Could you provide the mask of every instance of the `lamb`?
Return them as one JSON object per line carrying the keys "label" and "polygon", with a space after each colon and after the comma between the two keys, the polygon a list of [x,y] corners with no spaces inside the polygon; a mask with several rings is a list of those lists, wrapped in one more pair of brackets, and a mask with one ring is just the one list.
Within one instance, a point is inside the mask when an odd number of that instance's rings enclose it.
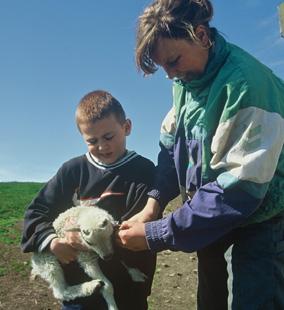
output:
{"label": "lamb", "polygon": [[[102,294],[108,305],[109,310],[118,310],[113,293],[113,287],[111,283],[102,272],[98,263],[99,258],[106,260],[110,259],[113,255],[113,251],[112,237],[114,229],[117,224],[109,213],[98,207],[89,207],[79,206],[73,207],[62,213],[58,217],[53,223],[54,228],[58,237],[63,238],[66,231],[79,231],[82,242],[90,251],[80,252],[77,259],[83,269],[93,280],[81,284],[70,286],[65,282],[63,271],[57,259],[52,253],[48,252],[34,253],[32,259],[32,277],[38,275],[48,282],[53,291],[55,298],[68,301],[80,297],[90,296],[93,292],[98,291]],[[135,268],[128,268],[125,263],[121,262],[135,282],[145,282],[146,276],[142,272]],[[66,223],[73,222],[75,218],[76,225],[70,228],[66,229]]]}

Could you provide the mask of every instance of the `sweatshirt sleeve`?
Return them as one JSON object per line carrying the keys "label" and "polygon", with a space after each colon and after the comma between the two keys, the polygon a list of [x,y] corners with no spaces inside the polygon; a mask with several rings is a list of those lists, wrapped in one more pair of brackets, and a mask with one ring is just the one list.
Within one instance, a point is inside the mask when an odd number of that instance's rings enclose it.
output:
{"label": "sweatshirt sleeve", "polygon": [[147,201],[148,196],[147,195],[148,192],[152,187],[155,174],[155,167],[154,163],[147,159],[139,155],[136,160],[134,160],[129,169],[123,169],[125,174],[127,174],[126,178],[131,180],[130,175],[133,178],[129,185],[126,195],[126,209],[124,214],[122,215],[120,220],[123,221],[128,219],[143,209]]}
{"label": "sweatshirt sleeve", "polygon": [[[191,252],[205,247],[236,227],[245,223],[254,214],[265,207],[262,203],[275,173],[283,163],[283,155],[281,160],[281,156],[284,140],[284,120],[280,114],[256,105],[242,105],[243,102],[249,102],[248,94],[244,91],[235,102],[228,102],[228,109],[224,111],[212,141],[211,147],[212,157],[210,166],[216,177],[213,181],[203,185],[198,189],[192,199],[185,202],[183,206],[163,219],[157,221],[146,223],[146,237],[151,250],[156,251],[167,249]],[[270,213],[270,217],[274,214]]]}
{"label": "sweatshirt sleeve", "polygon": [[76,188],[73,177],[68,171],[67,165],[63,165],[56,174],[40,191],[27,208],[24,218],[23,233],[22,235],[21,246],[23,252],[35,252],[40,251],[46,246],[47,239],[50,243],[55,234],[52,224],[54,220],[58,215],[60,213],[64,211],[72,205],[72,200],[74,192]]}

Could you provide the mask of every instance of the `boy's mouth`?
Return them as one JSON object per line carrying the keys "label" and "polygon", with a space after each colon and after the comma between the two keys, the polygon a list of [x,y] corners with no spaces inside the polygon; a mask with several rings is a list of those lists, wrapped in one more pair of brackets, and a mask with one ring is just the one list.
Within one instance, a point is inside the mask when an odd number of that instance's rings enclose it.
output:
{"label": "boy's mouth", "polygon": [[101,154],[99,155],[103,158],[108,158],[112,157],[112,154],[114,153],[110,152],[108,153]]}

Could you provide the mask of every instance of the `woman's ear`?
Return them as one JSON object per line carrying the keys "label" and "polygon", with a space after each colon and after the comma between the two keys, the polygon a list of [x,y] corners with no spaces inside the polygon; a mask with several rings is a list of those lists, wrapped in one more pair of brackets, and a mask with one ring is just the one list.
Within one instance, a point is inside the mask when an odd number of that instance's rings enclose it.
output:
{"label": "woman's ear", "polygon": [[211,46],[211,42],[209,37],[208,34],[207,28],[203,25],[198,25],[195,30],[195,34],[198,39],[203,47],[205,48],[209,48]]}
{"label": "woman's ear", "polygon": [[124,126],[125,126],[125,134],[126,136],[130,135],[132,127],[132,124],[130,119],[126,119]]}

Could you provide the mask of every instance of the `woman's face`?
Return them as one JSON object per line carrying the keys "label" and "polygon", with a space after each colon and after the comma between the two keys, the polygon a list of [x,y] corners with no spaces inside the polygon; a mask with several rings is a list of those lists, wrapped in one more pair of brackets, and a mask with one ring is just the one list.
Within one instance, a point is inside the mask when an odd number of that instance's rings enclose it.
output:
{"label": "woman's face", "polygon": [[193,42],[183,39],[159,38],[156,47],[152,56],[153,61],[159,66],[163,67],[169,79],[171,79],[175,77],[184,81],[187,82],[200,78],[205,69],[208,59],[209,49],[202,46],[198,42]]}

